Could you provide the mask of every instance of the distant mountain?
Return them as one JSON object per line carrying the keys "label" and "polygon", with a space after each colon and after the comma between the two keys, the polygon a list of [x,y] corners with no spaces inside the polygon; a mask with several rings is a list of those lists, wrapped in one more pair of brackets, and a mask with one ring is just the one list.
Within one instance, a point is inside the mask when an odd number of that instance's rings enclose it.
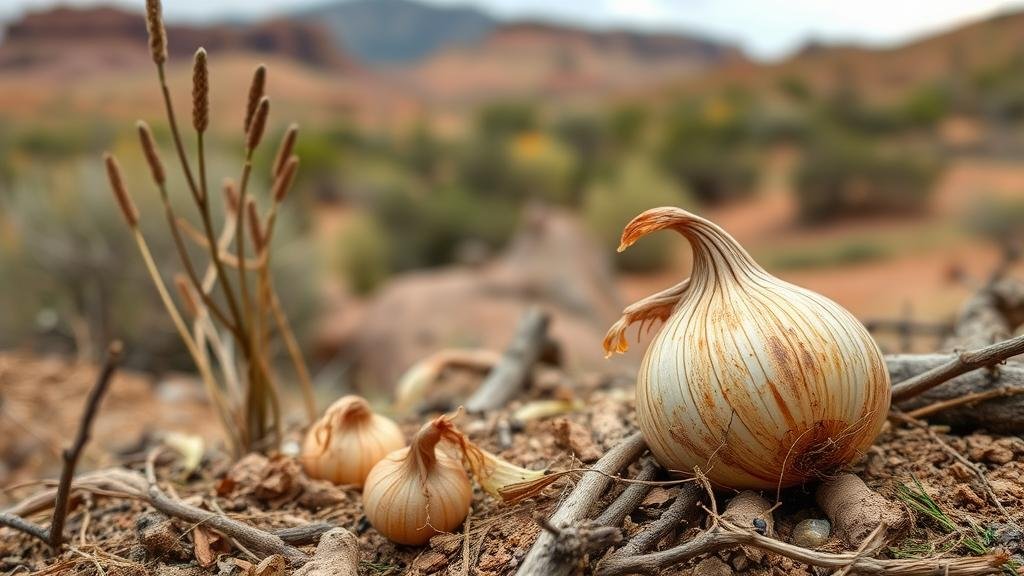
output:
{"label": "distant mountain", "polygon": [[956,91],[968,89],[979,80],[1002,74],[1004,78],[1018,76],[1024,52],[1024,10],[1016,10],[968,23],[891,47],[875,48],[865,46],[809,42],[793,56],[782,62],[769,64],[745,63],[717,68],[704,75],[688,79],[681,87],[697,92],[711,91],[726,86],[739,86],[765,95],[780,94],[779,86],[797,80],[814,93],[822,95],[850,87],[855,87],[858,95],[870,101],[894,101],[917,89],[940,86]]}
{"label": "distant mountain", "polygon": [[[53,9],[29,13],[8,25],[0,43],[0,67],[29,67],[48,64],[105,67],[132,64],[147,58],[147,36],[142,14],[109,7],[79,8],[59,7]],[[327,28],[311,23],[278,18],[248,25],[226,24],[206,26],[168,25],[169,49],[172,56],[190,58],[196,47],[202,46],[213,52],[240,52],[279,56],[322,68],[351,70],[356,66],[334,43],[331,33]]]}
{"label": "distant mountain", "polygon": [[443,100],[470,103],[497,97],[536,97],[577,94],[586,95],[611,94],[648,88],[718,68],[746,61],[741,51],[730,45],[690,35],[665,33],[650,33],[627,30],[597,30],[540,22],[499,23],[486,37],[471,45],[451,46],[439,51],[408,70],[411,81],[424,95]]}
{"label": "distant mountain", "polygon": [[419,60],[452,45],[475,43],[485,37],[498,24],[492,17],[475,8],[454,6],[436,6],[408,0],[351,0],[326,5],[296,13],[299,18],[323,24],[330,28],[343,48],[367,63],[404,63]]}

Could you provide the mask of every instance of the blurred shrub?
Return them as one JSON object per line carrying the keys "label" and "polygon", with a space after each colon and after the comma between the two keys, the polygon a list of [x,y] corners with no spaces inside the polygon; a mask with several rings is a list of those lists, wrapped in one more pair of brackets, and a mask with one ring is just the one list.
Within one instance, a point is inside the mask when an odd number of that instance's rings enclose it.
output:
{"label": "blurred shrub", "polygon": [[581,115],[577,114],[561,118],[555,123],[554,132],[558,139],[568,147],[567,151],[572,154],[573,168],[570,178],[568,204],[579,205],[581,192],[588,183],[596,177],[609,163],[611,152],[611,129],[604,119],[595,115]]}
{"label": "blurred shrub", "polygon": [[624,154],[633,146],[639,143],[649,123],[649,114],[648,109],[641,105],[635,104],[624,104],[614,107],[610,113],[607,121],[609,137],[618,154]]}
{"label": "blurred shrub", "polygon": [[884,258],[889,255],[889,250],[884,243],[867,239],[853,239],[834,246],[816,247],[806,250],[797,250],[784,252],[767,258],[766,265],[771,269],[783,270],[788,269],[804,269],[832,267],[867,262]]}
{"label": "blurred shrub", "polygon": [[794,75],[785,75],[778,80],[778,90],[787,98],[794,102],[802,104],[808,103],[813,99],[814,95],[809,85],[804,78]]}
{"label": "blurred shrub", "polygon": [[927,128],[934,127],[949,113],[952,106],[952,97],[950,91],[938,84],[921,87],[911,92],[898,108],[898,114],[902,124],[908,127]]}
{"label": "blurred shrub", "polygon": [[395,173],[381,175],[372,182],[363,182],[360,197],[388,238],[390,270],[399,271],[448,264],[456,260],[460,249],[470,243],[493,250],[503,246],[515,229],[520,203],[509,198],[490,194],[471,193],[465,188],[454,185],[426,187],[414,179]]}
{"label": "blurred shrub", "polygon": [[[5,215],[0,230],[0,347],[36,341],[42,345],[71,348],[76,344],[86,344],[101,354],[104,343],[115,337],[125,340],[132,364],[152,369],[179,368],[192,365],[146,273],[142,261],[110,193],[101,161],[92,158],[56,163],[21,174],[9,193],[0,197],[0,211]],[[289,209],[280,215],[273,269],[283,304],[288,308],[298,335],[307,334],[315,302],[316,271],[308,244],[295,234]],[[128,187],[142,215],[142,228],[167,281],[181,269],[166,226],[159,200],[137,149],[120,153]],[[182,201],[179,215],[192,216],[177,177],[171,181],[172,197]],[[237,170],[238,163],[212,157],[211,168],[227,164]]]}
{"label": "blurred shrub", "polygon": [[966,214],[965,223],[970,232],[999,244],[1008,245],[1021,242],[1024,238],[1024,229],[1021,225],[1024,220],[1024,200],[1016,199],[1002,199],[982,197],[972,204],[972,209]]}
{"label": "blurred shrub", "polygon": [[752,140],[749,105],[744,99],[719,97],[700,103],[685,103],[676,107],[667,119],[664,139],[660,151],[661,165],[701,203],[713,204],[738,199],[753,192],[757,174],[756,159],[750,145]]}
{"label": "blurred shrub", "polygon": [[510,181],[505,184],[511,189],[513,197],[526,198],[538,198],[558,204],[571,204],[573,199],[572,189],[576,181],[576,157],[571,149],[561,142],[540,131],[523,132],[513,139],[509,148],[510,172]]}
{"label": "blurred shrub", "polygon": [[853,135],[834,131],[818,135],[805,150],[796,178],[796,190],[800,220],[809,223],[825,222],[849,216],[913,213],[925,209],[940,167],[935,158],[922,152],[883,147],[873,141]]}
{"label": "blurred shrub", "polygon": [[500,140],[510,138],[521,133],[539,129],[540,121],[536,107],[526,102],[497,102],[484,107],[478,112],[476,120],[476,132],[481,138]]}
{"label": "blurred shrub", "polygon": [[379,287],[388,276],[390,267],[389,246],[389,239],[386,232],[374,218],[365,214],[356,214],[349,218],[339,233],[337,240],[337,259],[336,266],[347,281],[350,288],[354,293],[361,295],[367,294]]}
{"label": "blurred shrub", "polygon": [[[692,203],[671,179],[660,173],[649,163],[639,159],[634,159],[625,163],[620,171],[607,182],[595,184],[587,191],[584,206],[584,219],[597,238],[612,253],[618,246],[623,228],[635,216],[648,209],[661,206],[689,207]],[[656,234],[644,239],[616,257],[615,264],[621,270],[640,273],[660,270],[670,263],[674,244],[678,244],[679,239],[667,234]]]}

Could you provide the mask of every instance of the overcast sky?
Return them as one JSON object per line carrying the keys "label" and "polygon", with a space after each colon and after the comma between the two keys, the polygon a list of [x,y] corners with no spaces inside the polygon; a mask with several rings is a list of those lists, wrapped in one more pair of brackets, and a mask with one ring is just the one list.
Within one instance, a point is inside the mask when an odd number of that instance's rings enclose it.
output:
{"label": "overcast sky", "polygon": [[[547,17],[599,26],[625,25],[649,29],[694,31],[737,42],[752,55],[764,58],[778,58],[797,48],[809,39],[888,45],[954,26],[962,22],[1024,6],[1023,0],[636,0],[421,0],[437,4],[471,4],[506,17]],[[206,20],[229,17],[257,18],[301,6],[319,5],[331,0],[163,0],[168,19]],[[27,9],[63,4],[87,5],[112,3],[141,8],[145,0],[0,0],[0,19],[12,18]]]}

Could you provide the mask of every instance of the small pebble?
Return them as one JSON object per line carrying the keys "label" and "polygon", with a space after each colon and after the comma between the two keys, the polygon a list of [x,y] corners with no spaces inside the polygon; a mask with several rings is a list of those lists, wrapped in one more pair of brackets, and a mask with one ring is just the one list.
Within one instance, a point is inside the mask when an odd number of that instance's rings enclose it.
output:
{"label": "small pebble", "polygon": [[791,541],[794,545],[814,549],[824,544],[829,538],[831,530],[830,524],[827,520],[821,519],[807,519],[798,523],[794,529],[792,534]]}

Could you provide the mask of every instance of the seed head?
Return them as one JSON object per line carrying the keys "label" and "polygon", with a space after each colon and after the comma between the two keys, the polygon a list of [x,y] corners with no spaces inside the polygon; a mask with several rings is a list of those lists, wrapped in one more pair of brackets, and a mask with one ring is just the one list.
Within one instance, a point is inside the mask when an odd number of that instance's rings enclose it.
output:
{"label": "seed head", "polygon": [[209,77],[206,52],[204,48],[199,48],[195,54],[193,66],[193,125],[196,131],[200,133],[205,132],[209,124]]}
{"label": "seed head", "polygon": [[225,178],[223,182],[223,188],[226,206],[229,211],[233,213],[238,213],[239,197],[234,181],[230,178]]}
{"label": "seed head", "polygon": [[251,83],[249,92],[245,117],[244,122],[244,131],[248,134],[259,103],[265,94],[266,74],[266,67],[261,64],[255,69]]}
{"label": "seed head", "polygon": [[104,160],[109,181],[112,190],[119,207],[128,225],[133,229],[137,227],[139,220],[139,214],[137,209],[128,193],[123,181],[122,174],[117,160],[109,153],[104,153]]}
{"label": "seed head", "polygon": [[280,173],[288,159],[291,157],[297,137],[298,125],[293,123],[288,128],[283,137],[280,145],[272,168],[271,177],[276,178]]}
{"label": "seed head", "polygon": [[247,151],[255,150],[258,146],[264,133],[269,112],[269,99],[265,96],[260,99],[247,135]]}
{"label": "seed head", "polygon": [[146,159],[151,171],[154,181],[159,185],[165,184],[166,180],[166,174],[161,160],[158,153],[153,136],[148,126],[145,122],[140,120],[137,124],[141,145]]}
{"label": "seed head", "polygon": [[265,244],[265,237],[258,209],[255,202],[251,196],[246,198],[247,220],[250,230],[250,234],[257,252],[261,251]]}
{"label": "seed head", "polygon": [[187,277],[182,274],[177,274],[174,279],[175,285],[184,304],[186,309],[190,316],[194,317],[198,316],[199,308],[191,285]]}
{"label": "seed head", "polygon": [[276,179],[273,186],[272,192],[275,203],[280,203],[283,201],[291,187],[295,177],[299,163],[299,158],[293,154],[286,163]]}
{"label": "seed head", "polygon": [[151,53],[153,60],[156,64],[161,65],[167,60],[167,48],[166,33],[162,16],[162,11],[161,0],[146,0],[146,23],[149,36],[149,44]]}

